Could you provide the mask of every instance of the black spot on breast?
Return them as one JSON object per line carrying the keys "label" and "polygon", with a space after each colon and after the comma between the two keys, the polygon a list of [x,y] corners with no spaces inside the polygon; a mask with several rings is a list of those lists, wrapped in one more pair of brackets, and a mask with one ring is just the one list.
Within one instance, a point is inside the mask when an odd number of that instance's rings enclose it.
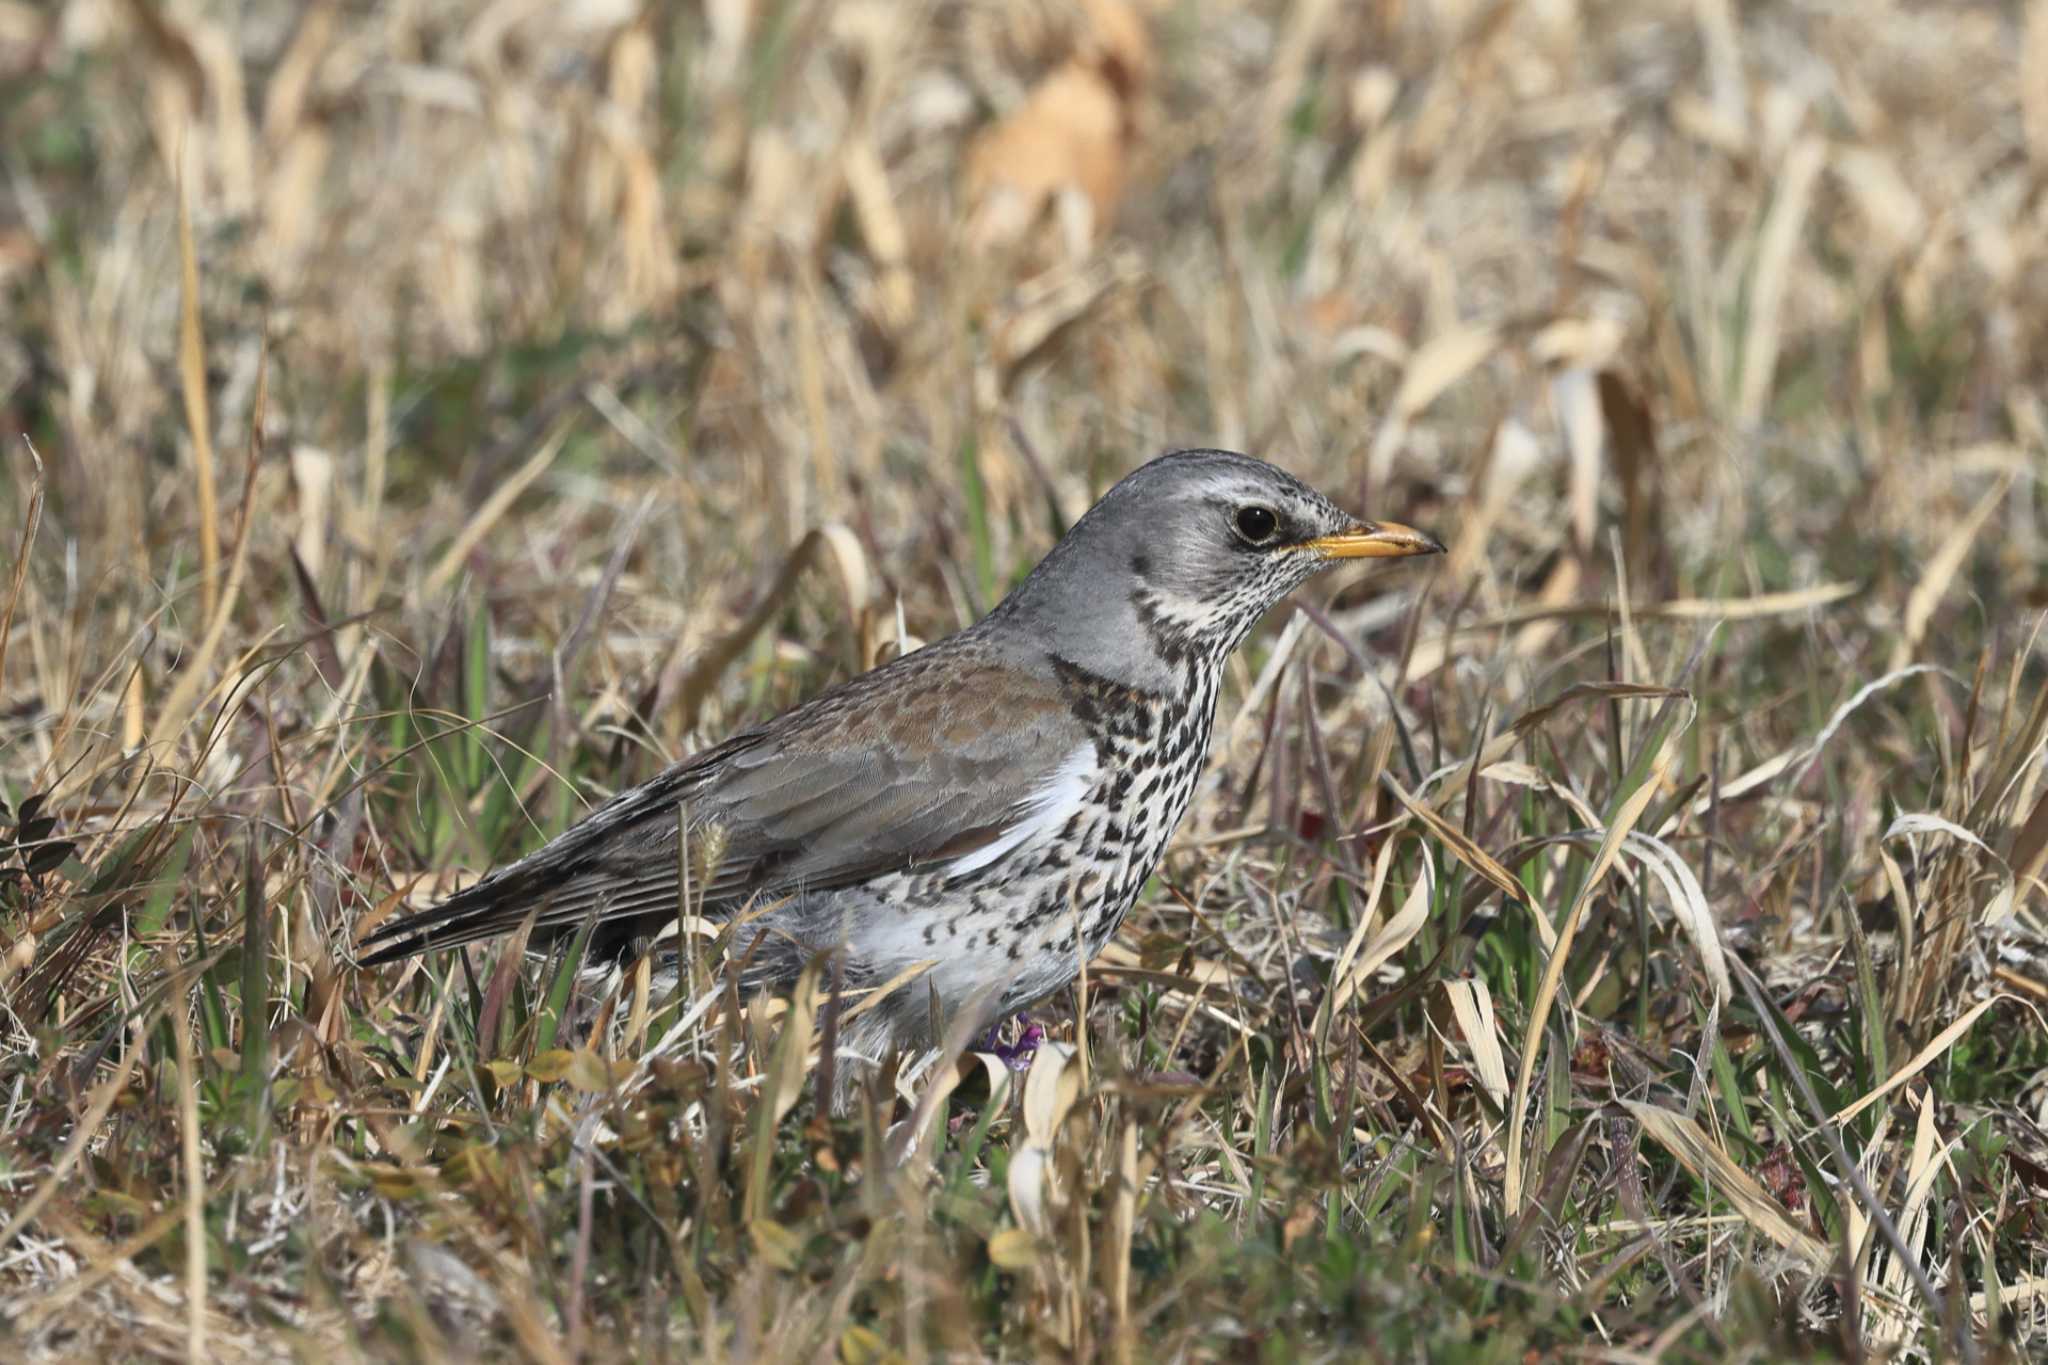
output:
{"label": "black spot on breast", "polygon": [[1169,700],[1163,696],[1108,679],[1066,659],[1054,655],[1049,659],[1069,710],[1098,743],[1115,738],[1140,738],[1148,731],[1151,713]]}

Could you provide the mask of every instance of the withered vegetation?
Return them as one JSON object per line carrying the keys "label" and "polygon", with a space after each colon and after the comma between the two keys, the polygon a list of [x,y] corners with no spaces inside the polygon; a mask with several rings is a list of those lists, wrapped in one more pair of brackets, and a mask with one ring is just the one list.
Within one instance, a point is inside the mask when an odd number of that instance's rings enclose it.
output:
{"label": "withered vegetation", "polygon": [[[2048,1344],[2048,955],[2044,489],[2048,436],[2048,4],[1631,3],[708,0],[703,5],[0,0],[0,1355],[58,1359],[1413,1359],[2038,1358]],[[728,939],[692,926],[682,983],[501,943],[360,972],[350,947],[367,927],[557,833],[605,793],[994,603],[1116,475],[1174,443],[1252,449],[1374,513],[1438,530],[1453,549],[1432,571],[1330,575],[1267,625],[1232,667],[1210,782],[1117,944],[1036,1018],[1047,1037],[1026,1073],[985,1052],[899,1060],[834,1118],[830,980],[750,1003],[720,985]]]}

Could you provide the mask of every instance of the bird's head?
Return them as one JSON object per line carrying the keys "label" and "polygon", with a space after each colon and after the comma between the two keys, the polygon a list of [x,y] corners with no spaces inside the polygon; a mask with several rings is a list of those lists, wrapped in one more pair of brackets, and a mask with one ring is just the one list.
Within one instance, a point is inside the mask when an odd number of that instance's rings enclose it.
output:
{"label": "bird's head", "polygon": [[1193,449],[1158,457],[1117,483],[1074,527],[1014,597],[1042,602],[1041,610],[1082,610],[1084,602],[1127,604],[1161,653],[1194,652],[1218,660],[1235,648],[1264,613],[1305,579],[1340,560],[1437,554],[1445,547],[1431,535],[1396,523],[1360,520],[1275,465],[1242,454]]}

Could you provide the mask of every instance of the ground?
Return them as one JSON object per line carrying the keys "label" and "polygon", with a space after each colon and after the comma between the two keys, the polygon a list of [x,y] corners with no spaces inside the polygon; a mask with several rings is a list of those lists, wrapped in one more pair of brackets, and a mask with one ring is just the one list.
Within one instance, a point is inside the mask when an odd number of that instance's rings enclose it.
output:
{"label": "ground", "polygon": [[[569,5],[0,0],[0,797],[0,1350],[18,1358],[1040,1359],[2037,1358],[2048,1348],[2045,559],[2048,555],[2048,4],[1140,0]],[[1045,1042],[901,1061],[833,1115],[830,983],[751,1003],[719,991],[727,941],[694,931],[682,982],[494,945],[363,972],[350,947],[366,927],[530,847],[666,762],[987,609],[1122,471],[1177,443],[1251,449],[1370,514],[1440,533],[1443,561],[1323,577],[1258,631],[1228,676],[1212,769],[1185,829],[1112,949],[1034,1017]]]}

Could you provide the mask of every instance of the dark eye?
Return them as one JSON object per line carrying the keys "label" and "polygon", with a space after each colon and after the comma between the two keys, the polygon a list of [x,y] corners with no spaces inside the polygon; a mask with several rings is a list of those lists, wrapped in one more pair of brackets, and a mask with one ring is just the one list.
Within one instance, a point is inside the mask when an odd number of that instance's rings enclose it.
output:
{"label": "dark eye", "polygon": [[1259,544],[1269,540],[1275,533],[1277,526],[1277,515],[1269,508],[1257,505],[1249,505],[1239,509],[1235,516],[1236,529],[1250,543]]}

